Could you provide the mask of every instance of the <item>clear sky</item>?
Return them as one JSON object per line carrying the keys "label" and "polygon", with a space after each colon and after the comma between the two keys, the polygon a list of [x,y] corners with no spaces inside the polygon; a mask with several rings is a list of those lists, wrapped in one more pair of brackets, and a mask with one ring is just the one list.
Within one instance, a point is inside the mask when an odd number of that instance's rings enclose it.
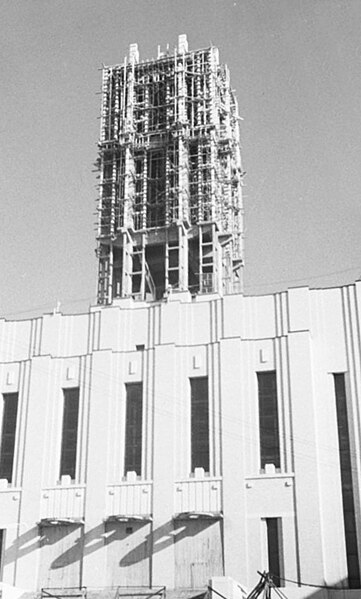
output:
{"label": "clear sky", "polygon": [[246,245],[245,293],[260,294],[303,284],[318,287],[350,283],[361,276],[361,0],[2,0],[0,7],[1,86],[0,257],[0,316],[22,318],[51,311],[59,299],[63,312],[85,310],[95,299],[96,276],[95,243],[96,174],[92,171],[96,157],[99,128],[101,64],[121,63],[130,43],[138,42],[142,59],[156,57],[158,45],[174,47],[179,33],[187,33],[191,50],[213,44],[219,47],[221,60],[230,66],[232,85],[237,92],[242,122],[243,164],[247,172],[245,189]]}

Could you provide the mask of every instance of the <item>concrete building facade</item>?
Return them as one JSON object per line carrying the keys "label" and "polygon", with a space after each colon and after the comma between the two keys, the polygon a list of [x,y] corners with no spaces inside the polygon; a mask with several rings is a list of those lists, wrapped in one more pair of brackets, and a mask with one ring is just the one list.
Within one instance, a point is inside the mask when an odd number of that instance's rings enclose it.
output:
{"label": "concrete building facade", "polygon": [[[189,122],[192,106],[181,120],[164,121],[151,132],[141,129],[139,139],[127,112],[136,110],[129,100],[123,103],[124,119],[112,141],[103,136],[100,143],[100,204],[98,304],[86,314],[64,315],[57,312],[27,321],[0,321],[0,549],[2,581],[29,590],[78,587],[99,588],[135,587],[200,590],[213,577],[231,577],[251,588],[259,578],[257,571],[269,570],[290,597],[310,596],[310,588],[297,586],[301,581],[346,589],[360,587],[359,557],[361,549],[360,491],[361,283],[340,288],[313,290],[303,287],[267,296],[247,297],[239,291],[242,248],[240,162],[235,101],[230,109],[228,73],[219,67],[214,49],[189,54],[182,35],[173,62],[181,91],[183,75],[192,64],[195,86],[200,78],[198,55],[210,60],[210,77],[193,101],[213,114],[211,122],[193,120],[193,134]],[[159,152],[165,170],[174,139],[185,163],[177,171],[178,183],[171,190],[168,169],[164,191],[152,192],[153,178],[143,174],[149,153]],[[110,80],[125,97],[128,84],[121,86],[119,78],[135,83],[134,46],[129,65],[106,70],[103,79],[103,116],[108,114]],[[197,167],[197,190],[201,190],[203,174],[210,196],[190,200],[190,148],[198,144],[197,157],[210,142],[210,165]],[[141,73],[158,85],[160,64],[168,74],[170,58],[162,55]],[[121,194],[121,167],[113,182],[105,174],[110,161],[115,171],[125,156],[124,200]],[[172,213],[157,205],[177,196],[177,211]],[[136,201],[138,175],[143,179],[143,200]],[[129,222],[114,221],[121,207]],[[178,109],[187,94],[181,92],[173,104]],[[136,152],[141,152],[139,171],[133,160]],[[216,175],[221,161],[228,174]],[[163,222],[146,221],[155,212]],[[187,207],[193,205],[197,215],[194,221]],[[227,210],[222,202],[222,193],[228,194]],[[165,87],[168,115],[169,83]],[[137,95],[141,104],[149,91]],[[144,122],[155,108],[148,106]],[[142,226],[132,219],[140,213]],[[213,92],[207,105],[208,84]],[[219,95],[211,86],[219,81]]]}
{"label": "concrete building facade", "polygon": [[[251,586],[257,579],[257,570],[268,569],[267,519],[278,518],[281,577],[321,584],[348,583],[348,571],[335,375],[345,376],[353,494],[358,556],[359,547],[360,407],[358,400],[361,382],[359,328],[361,286],[359,282],[346,288],[321,290],[298,289],[263,297],[245,297],[241,295],[191,297],[185,293],[173,293],[165,300],[149,304],[125,298],[108,307],[96,307],[85,315],[65,316],[57,313],[29,321],[1,322],[1,394],[19,398],[11,482],[0,481],[0,526],[3,531],[2,568],[4,581],[25,588],[69,586],[165,585],[169,587],[202,587],[209,577],[226,574]],[[262,436],[258,374],[276,373],[279,464],[261,464]],[[192,434],[191,381],[206,378],[208,391],[209,469],[192,467]],[[125,472],[127,388],[135,383],[142,386],[141,471]],[[68,389],[79,389],[79,410],[74,478],[60,474],[64,398]]]}

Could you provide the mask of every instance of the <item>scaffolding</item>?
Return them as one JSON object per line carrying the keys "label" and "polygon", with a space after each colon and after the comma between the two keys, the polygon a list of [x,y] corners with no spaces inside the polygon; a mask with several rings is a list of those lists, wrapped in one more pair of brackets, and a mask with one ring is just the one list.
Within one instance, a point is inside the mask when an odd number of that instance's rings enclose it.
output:
{"label": "scaffolding", "polygon": [[242,291],[243,238],[242,183],[243,172],[241,163],[237,101],[230,85],[228,67],[219,64],[218,50],[214,47],[190,52],[185,35],[179,36],[177,49],[158,54],[157,60],[139,62],[138,45],[131,44],[129,56],[122,64],[104,68],[102,76],[102,96],[99,150],[98,257],[99,262],[98,303],[109,304],[117,297],[132,297],[143,300],[158,300],[171,290],[189,290],[193,293],[229,293]]}

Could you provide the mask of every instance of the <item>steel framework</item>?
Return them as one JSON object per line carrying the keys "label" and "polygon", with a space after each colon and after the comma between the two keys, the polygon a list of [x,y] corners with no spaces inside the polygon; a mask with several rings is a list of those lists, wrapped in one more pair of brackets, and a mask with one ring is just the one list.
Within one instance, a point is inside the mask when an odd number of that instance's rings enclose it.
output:
{"label": "steel framework", "polygon": [[181,35],[173,54],[159,52],[156,60],[139,62],[138,45],[132,44],[123,64],[103,68],[101,120],[98,165],[99,170],[98,237],[98,304],[110,304],[114,298],[129,297],[145,300],[156,300],[172,290],[189,290],[193,293],[229,293],[242,291],[243,236],[242,171],[239,134],[239,118],[236,98],[230,86],[228,67],[219,64],[218,50],[214,47],[189,52],[186,36]]}

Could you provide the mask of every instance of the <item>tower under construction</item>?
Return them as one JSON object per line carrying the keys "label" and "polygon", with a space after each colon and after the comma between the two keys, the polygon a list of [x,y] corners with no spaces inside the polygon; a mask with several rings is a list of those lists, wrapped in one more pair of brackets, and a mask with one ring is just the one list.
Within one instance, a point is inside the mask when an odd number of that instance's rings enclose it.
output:
{"label": "tower under construction", "polygon": [[128,297],[151,301],[161,298],[172,290],[189,291],[193,294],[214,292],[221,295],[242,291],[243,232],[242,177],[237,100],[231,87],[228,67],[219,63],[218,49],[213,47],[189,52],[186,35],[180,35],[175,51],[158,52],[157,60],[140,61],[137,45],[131,44],[129,55],[122,64],[103,68],[101,122],[98,164],[99,168],[98,273],[98,304],[110,304],[115,298]]}
{"label": "tower under construction", "polygon": [[269,599],[271,590],[281,599],[358,599],[361,585],[361,281],[340,288],[312,289],[305,287],[254,297],[240,293],[242,250],[241,170],[237,108],[226,68],[219,66],[216,48],[189,52],[183,35],[173,55],[159,53],[158,60],[140,63],[135,45],[123,65],[104,69],[100,151],[99,298],[86,314],[62,314],[57,310],[29,320],[0,321],[0,594],[5,599],[254,599]]}

